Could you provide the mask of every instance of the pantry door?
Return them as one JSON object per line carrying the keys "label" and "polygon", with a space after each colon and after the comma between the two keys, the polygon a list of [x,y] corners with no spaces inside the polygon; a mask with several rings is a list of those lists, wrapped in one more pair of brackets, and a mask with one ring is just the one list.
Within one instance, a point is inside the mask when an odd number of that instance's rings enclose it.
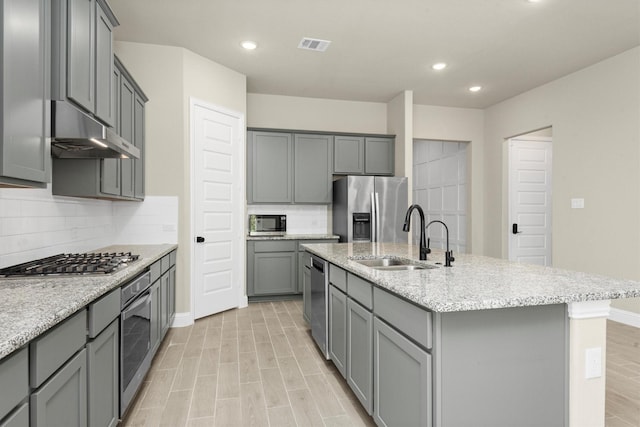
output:
{"label": "pantry door", "polygon": [[518,262],[548,266],[552,265],[552,252],[551,248],[552,230],[551,224],[552,176],[552,144],[550,138],[542,137],[523,137],[509,139],[509,259]]}
{"label": "pantry door", "polygon": [[244,115],[191,99],[192,192],[192,248],[193,272],[191,293],[194,319],[203,317],[246,304],[244,266],[244,225],[243,219],[244,199],[244,131]]}

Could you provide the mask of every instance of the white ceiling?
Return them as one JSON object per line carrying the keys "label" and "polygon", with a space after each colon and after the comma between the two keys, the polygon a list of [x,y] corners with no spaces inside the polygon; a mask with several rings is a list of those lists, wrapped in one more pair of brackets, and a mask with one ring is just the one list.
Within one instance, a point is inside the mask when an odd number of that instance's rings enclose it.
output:
{"label": "white ceiling", "polygon": [[[379,102],[387,102],[404,90],[412,90],[415,104],[476,108],[483,108],[640,45],[640,0],[541,0],[537,4],[523,0],[121,0],[108,0],[121,24],[114,33],[117,40],[131,41],[183,47],[246,75],[248,92],[255,93]],[[322,53],[297,49],[302,36],[332,41],[327,51]],[[240,48],[240,42],[248,39],[256,41],[259,49],[250,52]],[[446,70],[438,72],[431,70],[431,64],[440,61],[450,64]],[[467,87],[480,84],[484,89],[477,93],[469,93]]]}

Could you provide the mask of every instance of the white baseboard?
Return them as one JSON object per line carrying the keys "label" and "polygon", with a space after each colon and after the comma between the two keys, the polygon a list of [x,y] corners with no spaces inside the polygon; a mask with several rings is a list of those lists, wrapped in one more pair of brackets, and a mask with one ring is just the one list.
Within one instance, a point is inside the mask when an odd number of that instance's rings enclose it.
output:
{"label": "white baseboard", "polygon": [[640,328],[640,314],[615,308],[611,308],[610,313],[609,319],[614,321],[628,325]]}
{"label": "white baseboard", "polygon": [[191,312],[185,312],[181,313],[176,313],[174,319],[174,320],[171,325],[172,328],[179,327],[185,327],[194,324],[194,320],[193,315]]}

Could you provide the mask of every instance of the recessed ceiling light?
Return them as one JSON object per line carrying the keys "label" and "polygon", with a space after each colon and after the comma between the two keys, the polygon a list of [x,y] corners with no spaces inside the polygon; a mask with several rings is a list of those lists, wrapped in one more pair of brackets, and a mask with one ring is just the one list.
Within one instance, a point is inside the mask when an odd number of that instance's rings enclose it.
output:
{"label": "recessed ceiling light", "polygon": [[257,48],[257,43],[253,41],[249,40],[248,40],[241,42],[241,45],[244,49],[249,50],[253,50]]}
{"label": "recessed ceiling light", "polygon": [[432,65],[432,69],[435,70],[442,70],[446,68],[448,64],[440,62],[442,63],[436,63]]}
{"label": "recessed ceiling light", "polygon": [[468,90],[472,92],[477,92],[481,90],[483,88],[480,86],[470,86]]}

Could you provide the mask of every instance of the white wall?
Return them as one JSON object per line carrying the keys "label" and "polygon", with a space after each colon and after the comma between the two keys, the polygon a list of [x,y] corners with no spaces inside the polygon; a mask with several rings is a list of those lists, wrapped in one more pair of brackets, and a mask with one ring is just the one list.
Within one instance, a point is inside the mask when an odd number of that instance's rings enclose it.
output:
{"label": "white wall", "polygon": [[[640,147],[640,47],[626,52],[486,109],[485,154],[484,158],[485,236],[484,253],[490,256],[505,257],[507,252],[507,172],[506,140],[510,137],[553,125],[553,266],[623,278],[640,279]],[[628,300],[624,302],[614,302],[614,306],[632,309],[640,313],[639,301]],[[585,209],[570,209],[570,198],[585,198]]]}
{"label": "white wall", "polygon": [[366,133],[387,134],[387,106],[383,103],[348,101],[248,93],[247,98],[247,127],[253,127],[340,132]]}

